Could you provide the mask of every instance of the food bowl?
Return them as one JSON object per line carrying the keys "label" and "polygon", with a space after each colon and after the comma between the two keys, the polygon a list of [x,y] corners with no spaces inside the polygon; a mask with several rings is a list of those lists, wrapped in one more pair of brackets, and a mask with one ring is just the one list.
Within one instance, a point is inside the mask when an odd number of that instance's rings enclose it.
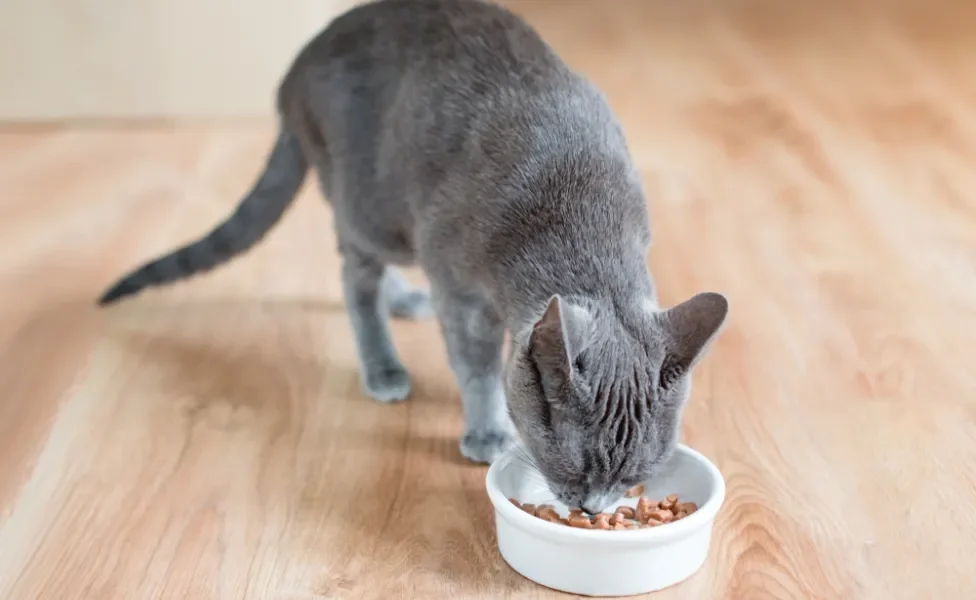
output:
{"label": "food bowl", "polygon": [[[492,463],[486,478],[487,491],[494,506],[498,547],[503,558],[513,569],[534,582],[553,589],[585,596],[629,596],[661,590],[687,579],[702,567],[708,554],[714,520],[725,498],[725,481],[715,465],[699,453],[681,444],[660,473],[645,483],[644,495],[655,500],[677,493],[683,502],[694,502],[700,508],[683,519],[651,528],[620,530],[579,529],[546,521],[523,511],[511,503],[510,497],[524,503],[553,505],[562,517],[568,514],[568,507],[554,500],[540,473],[517,457],[517,450],[511,450]],[[636,506],[637,498],[623,498],[614,505]]]}

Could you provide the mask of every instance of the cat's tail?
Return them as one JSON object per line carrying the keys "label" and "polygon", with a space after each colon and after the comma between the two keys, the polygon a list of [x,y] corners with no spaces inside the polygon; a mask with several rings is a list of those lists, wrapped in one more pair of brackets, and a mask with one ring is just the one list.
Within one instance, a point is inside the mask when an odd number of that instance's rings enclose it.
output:
{"label": "cat's tail", "polygon": [[124,277],[102,295],[97,304],[104,306],[139,292],[145,288],[167,284],[211,269],[246,251],[254,245],[276,224],[298,193],[308,170],[308,163],[297,136],[283,128],[280,133],[268,158],[263,173],[229,218],[201,239],[142,266]]}

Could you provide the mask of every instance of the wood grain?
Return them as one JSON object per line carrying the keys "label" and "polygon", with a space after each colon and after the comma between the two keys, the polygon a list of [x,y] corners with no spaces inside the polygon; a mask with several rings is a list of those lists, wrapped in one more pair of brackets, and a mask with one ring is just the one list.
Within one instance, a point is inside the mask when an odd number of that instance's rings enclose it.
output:
{"label": "wood grain", "polygon": [[[715,460],[728,479],[728,501],[717,522],[712,553],[702,572],[656,597],[728,600],[976,598],[976,378],[969,352],[976,333],[976,37],[976,9],[961,2],[633,1],[606,2],[514,2],[573,64],[594,77],[620,113],[648,187],[656,239],[650,259],[667,305],[703,289],[722,291],[732,299],[731,324],[698,372],[682,438]],[[411,402],[379,407],[360,393],[352,344],[340,296],[331,216],[311,186],[259,249],[211,274],[100,312],[91,305],[98,292],[127,268],[204,232],[229,212],[261,166],[273,131],[265,124],[6,129],[0,137],[0,441],[0,599],[63,599],[559,598],[511,572],[497,554],[482,469],[461,462],[455,441],[461,427],[459,405],[435,323],[396,324],[395,336],[417,385]]]}

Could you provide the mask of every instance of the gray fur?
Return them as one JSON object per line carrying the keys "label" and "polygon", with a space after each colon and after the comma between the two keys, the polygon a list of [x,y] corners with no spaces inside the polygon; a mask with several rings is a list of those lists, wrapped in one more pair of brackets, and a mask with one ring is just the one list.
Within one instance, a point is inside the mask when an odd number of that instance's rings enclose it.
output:
{"label": "gray fur", "polygon": [[[394,265],[420,264],[431,282],[433,304],[460,389],[466,422],[460,449],[471,461],[490,462],[513,442],[515,430],[560,500],[600,511],[628,486],[650,477],[674,449],[692,370],[724,322],[728,303],[718,294],[701,294],[670,310],[660,311],[645,256],[651,239],[644,194],[622,132],[603,95],[587,80],[570,70],[524,21],[497,5],[473,0],[381,0],[352,9],[338,18],[301,51],[278,90],[284,140],[300,140],[302,159],[288,141],[290,165],[276,164],[274,152],[264,178],[295,180],[294,173],[307,160],[334,210],[343,268],[343,285],[367,393],[381,401],[401,400],[409,394],[409,380],[390,338],[387,315],[422,316],[431,308],[424,293],[411,289],[389,269]],[[278,215],[298,187],[283,185],[273,193],[254,192],[243,202],[267,202]],[[276,219],[239,212],[231,220],[249,221],[235,229],[264,232]],[[173,278],[138,275],[116,287],[132,294],[146,283]],[[509,356],[503,368],[502,345],[506,329],[513,335]],[[181,264],[179,252],[154,263]],[[232,256],[231,252],[215,252],[210,264]]]}

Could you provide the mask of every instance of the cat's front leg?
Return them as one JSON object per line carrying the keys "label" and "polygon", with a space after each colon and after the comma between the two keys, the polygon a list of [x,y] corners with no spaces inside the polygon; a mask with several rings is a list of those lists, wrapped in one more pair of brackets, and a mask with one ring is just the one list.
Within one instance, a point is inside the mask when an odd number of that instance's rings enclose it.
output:
{"label": "cat's front leg", "polygon": [[486,301],[475,296],[452,292],[434,284],[432,298],[445,340],[451,367],[459,384],[466,428],[460,442],[460,451],[469,460],[481,463],[490,463],[514,443],[514,429],[508,414],[502,379],[502,352],[505,328],[497,314]]}

